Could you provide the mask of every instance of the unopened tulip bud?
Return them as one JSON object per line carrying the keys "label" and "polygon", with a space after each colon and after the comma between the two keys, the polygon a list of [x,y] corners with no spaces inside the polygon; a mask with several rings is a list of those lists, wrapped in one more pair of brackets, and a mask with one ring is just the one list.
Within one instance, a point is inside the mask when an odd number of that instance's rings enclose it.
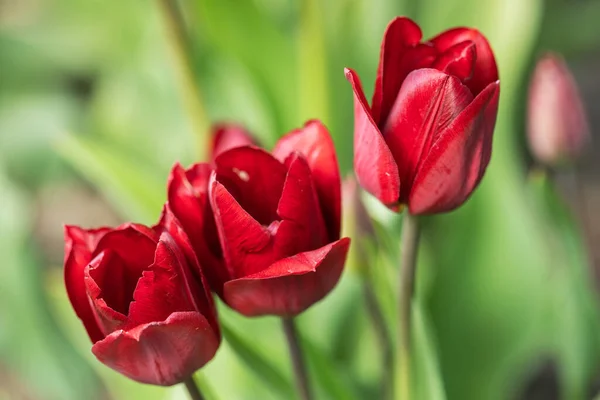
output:
{"label": "unopened tulip bud", "polygon": [[529,89],[527,129],[530,151],[537,162],[547,166],[554,166],[575,161],[581,154],[589,138],[589,130],[584,108],[575,82],[567,66],[560,56],[553,54],[548,54],[541,58],[536,65]]}
{"label": "unopened tulip bud", "polygon": [[433,214],[451,211],[463,204],[480,183],[491,157],[492,139],[497,113],[500,88],[495,57],[487,40],[479,31],[469,28],[453,28],[423,42],[421,28],[409,18],[398,17],[389,24],[384,36],[372,103],[367,103],[358,75],[352,69],[346,69],[345,73],[353,88],[355,101],[354,151],[354,165],[358,181],[362,187],[393,211],[400,211],[405,204],[411,214]]}

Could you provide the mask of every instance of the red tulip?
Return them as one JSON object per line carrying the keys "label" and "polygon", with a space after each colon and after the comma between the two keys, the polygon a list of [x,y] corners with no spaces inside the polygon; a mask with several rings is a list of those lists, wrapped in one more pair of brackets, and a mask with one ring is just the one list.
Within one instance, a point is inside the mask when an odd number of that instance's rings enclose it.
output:
{"label": "red tulip", "polygon": [[590,139],[589,129],[585,112],[577,86],[568,68],[559,55],[547,54],[537,64],[530,85],[527,123],[529,144],[532,153],[538,162],[546,165],[553,166],[574,161],[580,156]]}
{"label": "red tulip", "polygon": [[[253,146],[237,147],[222,153],[215,159],[215,169],[210,178],[208,192],[223,254],[222,268],[214,262],[211,282],[215,291],[220,294],[227,304],[241,313],[250,316],[269,314],[283,316],[294,316],[322,298],[335,286],[341,274],[349,245],[349,238],[340,239],[341,187],[337,161],[332,141],[326,129],[321,123],[315,121],[281,138],[272,154]],[[216,246],[209,244],[212,238],[212,229],[205,208],[195,206],[192,199],[205,204],[205,189],[206,167],[196,165],[186,172],[202,169],[204,176],[190,185],[177,183],[177,187],[187,187],[187,194],[176,199],[170,196],[170,204],[186,199],[187,204],[178,208],[177,214],[185,227],[198,228],[191,236],[205,239],[203,252],[198,253],[202,263],[206,250],[216,252]],[[182,172],[176,167],[176,174],[181,176]],[[201,194],[193,198],[193,191]],[[204,228],[197,227],[204,221]],[[220,284],[213,286],[220,279]]]}
{"label": "red tulip", "polygon": [[[225,266],[213,214],[208,200],[208,184],[213,165],[206,163],[196,163],[186,170],[177,162],[171,170],[168,182],[168,202],[167,206],[181,223],[190,240],[194,250],[197,255],[204,273],[211,286],[220,296],[223,282],[227,280],[229,275]],[[226,123],[215,125],[212,130],[212,147],[210,156],[212,163],[219,154],[237,147],[252,145],[256,142],[245,128],[238,125]]]}
{"label": "red tulip", "polygon": [[111,368],[139,382],[160,385],[171,385],[183,381],[213,357],[220,343],[220,335],[213,303],[199,270],[198,262],[183,230],[167,209],[160,224],[153,228],[129,223],[114,229],[106,228],[87,230],[74,226],[65,227],[65,282],[70,301],[78,316],[82,321],[93,343],[92,351],[99,360]]}
{"label": "red tulip", "polygon": [[237,147],[255,144],[255,141],[246,129],[241,126],[234,124],[224,124],[218,124],[213,127],[213,135],[211,160],[213,160],[221,153],[230,149]]}
{"label": "red tulip", "polygon": [[465,202],[482,178],[491,156],[492,137],[497,111],[499,91],[498,73],[494,57],[486,38],[475,29],[457,28],[445,32],[426,42],[421,42],[422,34],[417,24],[406,18],[396,18],[387,27],[381,48],[381,55],[371,108],[367,103],[358,77],[354,71],[346,68],[346,76],[353,87],[355,98],[354,164],[359,183],[388,207],[398,211],[400,204],[407,204],[412,214],[428,214],[450,211]]}

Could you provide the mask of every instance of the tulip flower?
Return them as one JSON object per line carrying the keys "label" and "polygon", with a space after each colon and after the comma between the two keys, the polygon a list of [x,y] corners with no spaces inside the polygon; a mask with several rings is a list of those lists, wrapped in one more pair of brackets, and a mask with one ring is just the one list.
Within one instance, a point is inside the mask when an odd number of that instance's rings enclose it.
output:
{"label": "tulip flower", "polygon": [[560,56],[552,54],[548,54],[540,59],[535,68],[529,90],[527,129],[530,150],[537,161],[544,165],[553,166],[574,161],[580,156],[590,138],[587,120],[578,89],[568,68]]}
{"label": "tulip flower", "polygon": [[[212,210],[208,198],[208,183],[213,166],[207,163],[197,163],[186,170],[177,162],[173,167],[169,176],[168,185],[168,207],[181,223],[190,240],[196,254],[201,262],[201,266],[210,286],[217,294],[222,295],[222,283],[228,279],[228,275],[225,265]],[[210,157],[213,163],[215,158],[220,154],[233,148],[255,144],[255,141],[245,128],[234,124],[218,124],[212,128],[212,147]]]}
{"label": "tulip flower", "polygon": [[346,69],[345,73],[353,88],[355,101],[354,156],[355,171],[359,182],[364,188],[391,209],[398,210],[405,203],[412,214],[429,214],[449,211],[463,204],[481,181],[491,156],[492,138],[497,112],[499,92],[498,73],[493,53],[485,37],[476,30],[467,28],[457,28],[446,31],[426,42],[421,42],[422,34],[420,28],[410,19],[399,17],[392,21],[385,32],[371,107],[367,102],[357,74],[352,69]]}
{"label": "tulip flower", "polygon": [[76,313],[82,321],[93,344],[92,352],[104,364],[138,382],[168,386],[184,381],[213,357],[220,343],[220,334],[212,299],[200,272],[197,259],[183,230],[167,208],[159,225],[153,228],[131,223],[115,228],[87,230],[74,226],[65,226],[65,282],[69,298]]}
{"label": "tulip flower", "polygon": [[173,169],[169,186],[169,204],[187,229],[202,263],[210,267],[205,270],[212,287],[228,305],[244,315],[253,316],[268,314],[289,317],[296,315],[325,296],[336,284],[341,274],[349,245],[349,238],[340,239],[341,199],[341,183],[334,146],[327,130],[321,123],[313,121],[283,137],[277,144],[272,154],[256,146],[236,147],[217,155],[213,172],[207,164],[197,164],[186,170],[177,165]]}

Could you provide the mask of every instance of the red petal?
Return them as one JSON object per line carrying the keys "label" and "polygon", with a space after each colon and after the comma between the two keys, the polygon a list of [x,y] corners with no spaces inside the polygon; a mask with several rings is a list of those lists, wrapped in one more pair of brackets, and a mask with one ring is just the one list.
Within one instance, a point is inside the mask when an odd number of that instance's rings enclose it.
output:
{"label": "red petal", "polygon": [[[161,239],[156,248],[155,261],[142,275],[137,284],[129,310],[127,327],[133,327],[152,322],[163,321],[174,312],[183,311],[201,311],[195,306],[194,298],[189,289],[189,282],[194,283],[187,261],[168,232],[161,234]],[[197,283],[194,288],[198,287]]]}
{"label": "red petal", "polygon": [[225,301],[234,309],[247,316],[271,315],[284,316],[294,316],[302,312],[329,293],[337,283],[341,275],[350,243],[350,238],[344,238],[316,250],[298,254],[291,257],[280,260],[261,272],[244,278],[233,280],[225,284]]}
{"label": "red petal", "polygon": [[393,206],[397,204],[400,192],[400,181],[398,173],[398,167],[391,153],[371,115],[370,110],[366,102],[359,78],[353,70],[345,69],[346,77],[352,85],[354,92],[354,114],[355,118],[354,135],[354,165],[357,178],[361,186],[387,206]]}
{"label": "red petal", "polygon": [[123,315],[127,315],[129,303],[133,300],[133,292],[143,271],[153,263],[156,244],[155,238],[156,233],[149,228],[135,224],[128,224],[104,235],[98,244],[95,254],[106,252],[103,262],[90,269],[89,275],[101,291],[97,297],[105,300],[109,307]]}
{"label": "red petal", "polygon": [[179,164],[175,164],[170,174],[168,186],[168,207],[179,221],[190,240],[204,273],[209,281],[212,288],[218,292],[223,283],[230,278],[224,265],[223,258],[213,214],[210,205],[208,197],[208,183],[212,169],[208,164],[193,164],[186,172]]}
{"label": "red petal", "polygon": [[276,211],[283,187],[286,175],[286,167],[264,150],[253,147],[238,147],[221,154],[216,160],[217,180],[224,185],[241,205],[246,210],[259,222],[266,226],[278,219]]}
{"label": "red petal", "polygon": [[81,319],[92,342],[100,341],[104,336],[98,326],[92,309],[90,306],[84,281],[84,269],[91,262],[92,254],[96,247],[99,240],[107,233],[111,231],[110,227],[91,230],[85,230],[75,226],[65,226],[64,230],[65,244],[64,273],[65,284],[68,296],[77,316]]}
{"label": "red petal", "polygon": [[385,119],[391,108],[404,79],[411,70],[404,67],[406,53],[413,47],[419,44],[422,37],[422,33],[418,25],[410,19],[403,17],[397,17],[389,23],[386,29],[381,46],[380,58],[375,85],[372,104],[372,113],[374,121],[378,124],[382,123]]}
{"label": "red petal", "polygon": [[492,138],[497,112],[499,92],[499,83],[492,83],[474,99],[472,103],[439,135],[439,139],[434,144],[417,173],[409,201],[410,212],[414,214],[428,214],[449,211],[459,206],[465,202],[482,178],[491,156]]}
{"label": "red petal", "polygon": [[219,345],[219,339],[204,316],[196,312],[178,312],[172,314],[163,322],[145,324],[129,331],[117,331],[95,344],[92,348],[94,355],[104,364],[130,378],[139,382],[167,386],[181,382],[187,378],[213,358]]}
{"label": "red petal", "polygon": [[244,210],[236,200],[221,183],[217,182],[214,173],[209,186],[211,203],[213,208],[226,263],[234,278],[247,275],[264,269],[275,260],[275,256],[271,250],[272,244],[272,239],[269,231]]}
{"label": "red petal", "polygon": [[[286,247],[286,256],[305,251],[316,249],[328,243],[328,236],[313,179],[309,165],[302,155],[295,153],[289,156],[285,164],[289,164],[289,168],[281,198],[278,207],[277,213],[284,222],[289,222],[291,229],[282,230],[282,225],[276,233],[277,245]],[[285,238],[281,237],[286,230],[289,236]]]}
{"label": "red petal", "polygon": [[443,53],[456,44],[466,41],[472,41],[476,47],[476,61],[473,76],[466,84],[471,90],[474,96],[478,94],[491,83],[498,81],[498,72],[496,63],[493,52],[486,38],[478,30],[467,28],[455,28],[442,33],[430,40],[438,50]]}
{"label": "red petal", "polygon": [[406,202],[417,168],[438,136],[472,100],[472,96],[467,87],[462,84],[458,78],[454,77],[433,69],[422,69],[411,72],[406,79],[399,93],[384,130],[384,137],[397,163],[403,188],[400,198],[402,202]]}
{"label": "red petal", "polygon": [[452,46],[439,56],[431,67],[450,75],[458,77],[463,82],[465,82],[472,78],[476,61],[476,48],[474,43],[470,41],[465,41]]}
{"label": "red petal", "polygon": [[[172,253],[174,257],[171,257],[172,265],[179,276],[184,279],[183,283],[187,291],[187,298],[191,300],[196,310],[200,311],[210,322],[216,332],[219,332],[216,310],[214,306],[214,302],[206,279],[199,263],[199,258],[194,251],[187,236],[180,223],[167,206],[165,206],[160,223],[166,232],[162,233],[159,242],[166,246],[167,250],[166,254]],[[161,258],[157,249],[154,263],[156,264]],[[224,261],[218,266],[224,270]],[[218,242],[218,235],[215,227],[215,233],[216,239]],[[220,283],[219,291],[222,291],[222,283]]]}
{"label": "red petal", "polygon": [[222,153],[233,148],[256,144],[255,141],[245,128],[241,126],[233,124],[219,124],[213,127],[213,134],[212,159],[213,160]]}
{"label": "red petal", "polygon": [[290,153],[297,151],[305,157],[311,172],[329,235],[329,241],[337,240],[340,234],[341,216],[341,181],[335,147],[327,128],[319,121],[310,121],[305,124],[304,128],[293,131],[282,138],[278,141],[273,152],[274,156],[281,161],[285,160]]}
{"label": "red petal", "polygon": [[[84,270],[84,283],[86,287],[86,291],[96,322],[103,334],[103,337],[118,329],[125,323],[129,305],[132,298],[132,293],[126,293],[123,287],[123,272],[127,268],[123,266],[122,261],[118,256],[108,250],[106,250],[97,255]],[[100,286],[105,284],[110,285],[114,283],[114,287],[110,287],[105,291],[109,294],[104,296],[103,291]],[[106,303],[110,301],[110,306]]]}

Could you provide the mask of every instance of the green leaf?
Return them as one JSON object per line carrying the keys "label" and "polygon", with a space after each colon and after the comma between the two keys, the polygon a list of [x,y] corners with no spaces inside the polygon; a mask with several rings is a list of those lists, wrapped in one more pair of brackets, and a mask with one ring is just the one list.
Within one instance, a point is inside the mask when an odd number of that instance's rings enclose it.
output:
{"label": "green leaf", "polygon": [[575,54],[585,52],[590,52],[600,48],[600,36],[598,35],[597,22],[600,18],[600,2],[596,1],[582,1],[580,2],[558,2],[547,9],[540,38],[540,47],[545,50],[550,50],[560,52],[564,54]]}
{"label": "green leaf", "polygon": [[414,353],[413,364],[415,386],[414,399],[440,400],[445,400],[446,396],[443,379],[441,374],[437,352],[432,327],[419,301],[414,301],[412,307],[412,319],[413,327],[412,332],[413,338],[413,349]]}
{"label": "green leaf", "polygon": [[249,70],[255,82],[259,82],[263,93],[268,100],[275,123],[276,134],[280,135],[297,125],[297,87],[289,83],[296,74],[296,57],[291,34],[282,32],[283,30],[251,1],[221,0],[196,0],[192,3],[193,11],[193,26],[198,27],[197,38],[208,38],[208,46],[216,49],[222,54],[231,57]]}
{"label": "green leaf", "polygon": [[166,196],[166,174],[160,174],[148,167],[143,165],[131,156],[120,150],[113,144],[69,134],[66,139],[58,143],[57,149],[61,156],[98,188],[112,203],[116,209],[126,216],[140,222],[150,224],[157,220]]}
{"label": "green leaf", "polygon": [[302,0],[300,7],[300,24],[298,36],[299,62],[299,72],[298,72],[300,96],[299,119],[304,120],[318,118],[325,124],[329,125],[329,86],[327,72],[327,56],[323,15],[323,2],[318,0]]}
{"label": "green leaf", "polygon": [[302,341],[302,348],[307,361],[310,377],[324,395],[316,397],[330,399],[349,400],[358,399],[356,387],[355,383],[347,376],[343,375],[344,367],[336,363],[330,358],[328,353],[310,341],[304,338]]}
{"label": "green leaf", "polygon": [[195,382],[198,386],[202,394],[206,400],[218,400],[221,398],[217,394],[215,389],[202,371],[197,371],[193,377]]}
{"label": "green leaf", "polygon": [[279,369],[263,356],[262,351],[244,337],[238,334],[221,319],[221,327],[222,333],[225,339],[235,352],[246,365],[249,370],[259,378],[262,384],[270,386],[279,394],[280,398],[293,398],[294,392],[292,385],[286,377],[282,375]]}

